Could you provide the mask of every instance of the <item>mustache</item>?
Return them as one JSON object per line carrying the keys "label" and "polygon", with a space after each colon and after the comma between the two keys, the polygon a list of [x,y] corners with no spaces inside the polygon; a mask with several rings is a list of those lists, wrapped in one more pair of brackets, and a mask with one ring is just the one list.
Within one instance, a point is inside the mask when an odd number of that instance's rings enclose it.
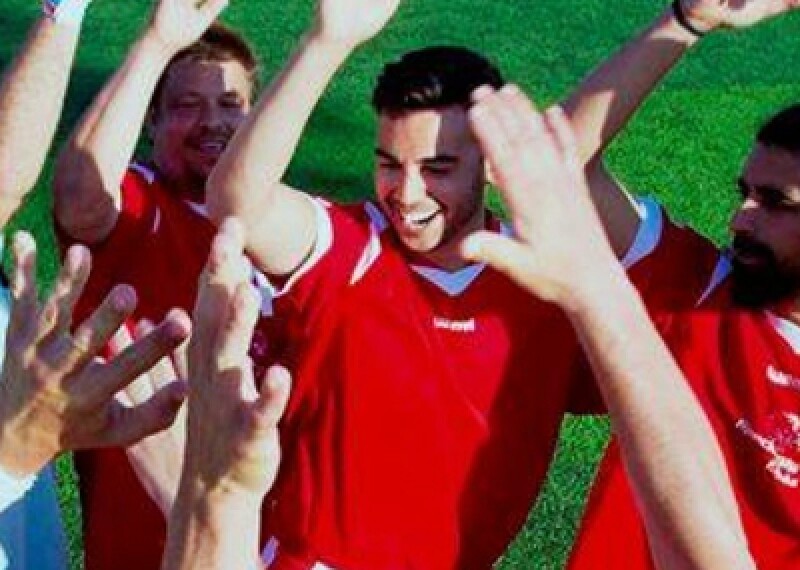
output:
{"label": "mustache", "polygon": [[774,257],[773,251],[769,247],[755,239],[741,235],[735,235],[732,244],[732,249],[735,257],[742,255],[764,258],[772,260]]}

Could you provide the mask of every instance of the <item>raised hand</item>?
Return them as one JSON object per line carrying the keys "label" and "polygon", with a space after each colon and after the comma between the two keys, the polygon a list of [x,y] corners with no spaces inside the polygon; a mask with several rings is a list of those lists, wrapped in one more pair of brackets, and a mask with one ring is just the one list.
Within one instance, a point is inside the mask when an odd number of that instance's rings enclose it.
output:
{"label": "raised hand", "polygon": [[737,28],[750,26],[769,18],[791,10],[800,6],[800,1],[796,0],[679,0],[685,14],[695,27],[702,30],[709,30],[719,27],[732,27]]}
{"label": "raised hand", "polygon": [[201,37],[228,4],[228,0],[159,0],[154,10],[150,24],[149,33],[160,41],[165,47],[174,52],[189,46]]}
{"label": "raised hand", "polygon": [[[168,517],[173,505],[182,470],[186,436],[186,405],[181,408],[170,426],[141,440],[126,448],[126,455],[138,479],[152,500],[158,505],[164,516]],[[124,389],[118,396],[123,403],[131,406],[143,404],[164,387],[174,382],[186,383],[186,341],[169,357],[164,357],[148,372],[142,375]],[[127,327],[123,326],[114,336],[110,344],[113,353],[117,355],[135,342]],[[142,321],[135,327],[134,336],[137,340],[143,338],[153,330],[153,325],[147,321]]]}
{"label": "raised hand", "polygon": [[617,265],[590,199],[568,122],[560,108],[554,107],[541,116],[517,86],[509,85],[496,92],[486,86],[476,91],[470,117],[472,129],[482,148],[510,213],[515,236],[508,238],[495,233],[480,232],[469,237],[464,243],[463,252],[468,258],[490,264],[542,299],[558,303],[567,308],[575,306],[581,291],[598,276],[590,274],[592,263]]}
{"label": "raised hand", "polygon": [[140,405],[128,407],[114,397],[118,391],[152,366],[184,340],[191,329],[188,317],[181,312],[172,313],[152,332],[106,363],[96,355],[136,306],[135,292],[128,286],[116,286],[91,317],[70,334],[71,313],[89,275],[90,259],[88,251],[79,245],[70,248],[52,294],[43,304],[38,301],[35,275],[36,261],[34,240],[26,233],[17,233],[13,242],[15,266],[11,290],[13,298],[0,391],[0,462],[7,471],[21,476],[35,473],[61,451],[128,444],[170,425],[186,392],[177,384],[167,384]]}
{"label": "raised hand", "polygon": [[319,0],[314,30],[315,34],[328,41],[354,47],[370,39],[381,31],[395,12],[401,0]]}
{"label": "raised hand", "polygon": [[243,253],[244,236],[241,224],[229,218],[222,224],[213,244],[207,267],[200,279],[200,287],[194,314],[194,331],[189,348],[189,383],[187,447],[181,484],[184,489],[202,493],[204,498],[212,500],[222,494],[229,496],[236,493],[259,501],[272,485],[277,472],[280,455],[277,425],[288,400],[289,376],[285,369],[273,366],[261,382],[260,394],[253,376],[252,363],[247,355],[260,304],[258,293],[250,283],[251,268]]}

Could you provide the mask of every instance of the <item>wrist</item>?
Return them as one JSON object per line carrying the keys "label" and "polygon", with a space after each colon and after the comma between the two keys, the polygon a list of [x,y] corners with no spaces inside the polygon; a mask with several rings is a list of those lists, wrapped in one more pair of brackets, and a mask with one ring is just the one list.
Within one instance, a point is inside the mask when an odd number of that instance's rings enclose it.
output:
{"label": "wrist", "polygon": [[575,280],[575,285],[570,291],[562,307],[571,320],[581,320],[590,315],[604,311],[612,304],[616,303],[617,299],[625,299],[631,292],[636,293],[621,265],[615,259],[613,263],[597,264],[597,269],[584,272],[585,278]]}
{"label": "wrist", "polygon": [[157,30],[151,26],[146,31],[143,35],[139,43],[141,47],[151,54],[164,62],[165,66],[184,46],[177,45],[164,38]]}
{"label": "wrist", "polygon": [[318,47],[325,50],[333,56],[344,60],[362,43],[356,40],[332,36],[327,33],[316,25],[314,25],[305,36],[305,40],[308,46],[313,47]]}
{"label": "wrist", "polygon": [[719,27],[721,22],[713,20],[709,14],[704,14],[701,10],[697,9],[697,4],[691,0],[673,0],[670,8],[675,22],[683,29],[697,38],[700,38]]}
{"label": "wrist", "polygon": [[0,430],[0,469],[7,475],[21,479],[33,476],[58,454],[58,450],[52,450],[47,449],[37,441],[37,438],[17,433],[17,431],[8,426],[2,426]]}

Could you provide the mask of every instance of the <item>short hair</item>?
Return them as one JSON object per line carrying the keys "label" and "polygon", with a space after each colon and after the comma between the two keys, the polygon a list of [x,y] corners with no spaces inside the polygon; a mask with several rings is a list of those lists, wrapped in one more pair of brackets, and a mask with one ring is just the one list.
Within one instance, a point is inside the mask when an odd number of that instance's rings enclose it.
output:
{"label": "short hair", "polygon": [[409,52],[398,61],[387,64],[378,79],[373,93],[372,104],[376,112],[397,115],[410,111],[442,108],[455,105],[470,107],[472,91],[484,84],[500,89],[505,83],[498,69],[484,57],[466,48],[453,46],[436,46]]}
{"label": "short hair", "polygon": [[757,142],[769,147],[773,147],[793,153],[800,153],[800,104],[795,104],[781,111],[768,120],[759,130],[756,137]]}
{"label": "short hair", "polygon": [[156,110],[161,98],[167,78],[171,69],[176,63],[186,60],[201,62],[217,62],[238,61],[245,69],[249,76],[252,88],[250,96],[254,95],[257,89],[258,63],[253,49],[241,35],[232,29],[216,21],[204,33],[198,40],[191,45],[181,50],[174,55],[159,79],[155,88],[149,105],[151,112]]}

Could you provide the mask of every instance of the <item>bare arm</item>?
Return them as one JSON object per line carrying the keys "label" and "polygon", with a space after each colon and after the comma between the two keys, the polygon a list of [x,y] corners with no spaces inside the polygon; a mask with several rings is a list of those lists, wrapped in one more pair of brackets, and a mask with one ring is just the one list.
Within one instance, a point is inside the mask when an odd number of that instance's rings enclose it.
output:
{"label": "bare arm", "polygon": [[[753,568],[723,458],[711,428],[691,390],[652,325],[641,302],[615,258],[592,206],[568,122],[557,107],[541,118],[518,90],[511,86],[495,93],[482,93],[471,113],[475,133],[492,165],[503,196],[511,211],[516,239],[482,232],[465,242],[467,257],[487,262],[536,295],[561,306],[570,319],[589,358],[623,450],[623,456],[645,520],[658,568]],[[507,125],[522,125],[511,132]]]}
{"label": "bare arm", "polygon": [[[42,17],[33,27],[25,44],[5,74],[0,85],[0,227],[5,225],[24,197],[34,186],[41,170],[58,124],[79,35],[84,4],[76,8],[79,13],[70,21],[55,21],[49,17]],[[81,4],[80,0],[71,4]]]}
{"label": "bare arm", "polygon": [[299,46],[283,70],[269,87],[248,119],[239,129],[216,166],[208,182],[208,206],[212,217],[218,221],[233,215],[242,220],[247,230],[247,249],[259,268],[272,275],[285,275],[296,269],[309,252],[316,238],[314,212],[307,198],[281,182],[303,131],[315,106],[335,73],[356,47],[379,32],[396,9],[398,0],[320,0],[314,25],[301,41]]}
{"label": "bare arm", "polygon": [[199,7],[191,0],[161,0],[156,7],[151,21],[140,39],[135,43],[122,66],[112,77],[82,118],[59,157],[54,180],[54,208],[57,221],[71,237],[90,244],[99,242],[109,235],[116,222],[121,202],[120,185],[133,154],[156,85],[172,57],[180,50],[195,41],[207,28],[225,5],[225,0],[212,0]]}
{"label": "bare arm", "polygon": [[230,220],[223,223],[213,245],[207,268],[203,275],[194,314],[195,329],[189,349],[189,383],[187,442],[179,491],[169,520],[168,537],[163,566],[165,570],[193,569],[252,570],[257,566],[261,503],[275,479],[280,459],[277,424],[287,403],[290,379],[287,371],[279,367],[270,368],[258,391],[247,352],[258,315],[259,297],[249,282],[250,266],[243,254],[243,236],[240,223]]}
{"label": "bare arm", "polygon": [[[576,137],[579,160],[588,165],[587,172],[591,191],[615,252],[619,257],[628,250],[636,234],[639,218],[624,191],[603,168],[601,153],[627,123],[646,98],[699,38],[678,21],[672,7],[668,7],[653,24],[595,70],[565,102],[565,108],[571,120]],[[748,26],[797,6],[797,0],[682,0],[683,12],[689,24],[698,31],[709,32],[722,27],[741,27]]]}

